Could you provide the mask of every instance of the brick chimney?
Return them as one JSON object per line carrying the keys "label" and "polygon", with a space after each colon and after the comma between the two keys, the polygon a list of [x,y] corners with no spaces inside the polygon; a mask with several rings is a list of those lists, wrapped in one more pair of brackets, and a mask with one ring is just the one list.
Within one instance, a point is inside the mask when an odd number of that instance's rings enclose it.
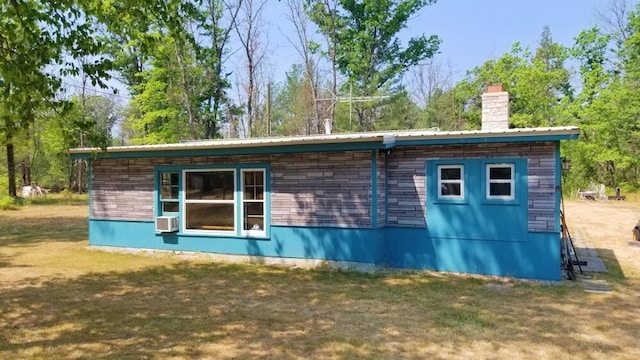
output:
{"label": "brick chimney", "polygon": [[482,130],[495,131],[505,130],[509,128],[509,96],[508,92],[504,91],[502,84],[495,84],[487,86],[487,92],[482,95]]}

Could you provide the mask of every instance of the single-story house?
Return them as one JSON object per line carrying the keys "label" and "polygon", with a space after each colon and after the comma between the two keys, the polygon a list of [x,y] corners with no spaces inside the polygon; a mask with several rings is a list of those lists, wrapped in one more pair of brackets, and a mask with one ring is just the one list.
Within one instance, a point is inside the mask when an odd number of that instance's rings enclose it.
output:
{"label": "single-story house", "polygon": [[552,280],[561,279],[560,202],[561,169],[559,141],[578,138],[579,129],[575,127],[510,129],[508,125],[508,94],[499,88],[483,95],[483,129],[474,131],[401,131],[270,138],[211,140],[173,144],[110,147],[105,151],[93,148],[72,149],[71,157],[86,159],[89,164],[89,244],[99,246],[203,252],[260,257],[315,259],[398,268],[424,269]]}

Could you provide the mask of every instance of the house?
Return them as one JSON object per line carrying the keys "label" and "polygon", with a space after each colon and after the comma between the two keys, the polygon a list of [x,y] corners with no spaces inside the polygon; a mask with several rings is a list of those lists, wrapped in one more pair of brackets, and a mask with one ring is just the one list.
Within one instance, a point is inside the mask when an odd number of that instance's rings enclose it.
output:
{"label": "house", "polygon": [[577,138],[580,130],[575,127],[508,129],[508,93],[495,89],[483,95],[483,130],[446,132],[432,131],[410,131],[339,134],[278,138],[214,140],[173,144],[111,147],[105,151],[84,148],[71,150],[71,157],[85,159],[90,163],[89,244],[103,246],[203,252],[276,258],[321,259],[356,264],[556,280],[561,279],[560,236],[560,141]]}

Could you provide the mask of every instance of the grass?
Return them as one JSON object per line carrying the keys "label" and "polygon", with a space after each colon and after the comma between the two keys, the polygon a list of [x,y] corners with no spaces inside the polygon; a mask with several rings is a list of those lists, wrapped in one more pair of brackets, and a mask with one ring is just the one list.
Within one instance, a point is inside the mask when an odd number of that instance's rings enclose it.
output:
{"label": "grass", "polygon": [[[551,358],[580,359],[640,358],[640,314],[637,310],[640,288],[628,261],[619,262],[623,277],[610,279],[616,289],[612,295],[587,294],[578,284],[545,285],[502,279],[422,272],[394,272],[365,274],[346,271],[298,269],[251,264],[216,263],[201,258],[187,261],[175,256],[147,256],[96,251],[87,248],[86,206],[59,205],[28,205],[16,211],[0,211],[0,358],[12,359],[25,358],[177,359],[186,358],[247,359],[445,359],[450,358],[541,359]],[[627,204],[632,211],[640,211],[640,204]],[[612,262],[619,261],[614,251]]]}

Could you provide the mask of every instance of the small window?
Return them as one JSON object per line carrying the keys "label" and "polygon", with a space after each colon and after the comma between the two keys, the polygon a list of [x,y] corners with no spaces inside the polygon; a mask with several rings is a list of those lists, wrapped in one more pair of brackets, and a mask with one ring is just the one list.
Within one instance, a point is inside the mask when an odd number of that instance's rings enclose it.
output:
{"label": "small window", "polygon": [[495,199],[510,200],[514,199],[515,178],[514,173],[515,168],[514,164],[486,164],[486,195],[487,199]]}
{"label": "small window", "polygon": [[251,170],[242,170],[242,193],[243,233],[247,235],[263,235],[265,230],[265,198],[264,194],[265,188],[265,170]]}
{"label": "small window", "polygon": [[161,185],[160,190],[160,201],[161,205],[162,213],[173,212],[179,212],[179,174],[176,172],[162,172],[160,176]]}
{"label": "small window", "polygon": [[464,199],[464,166],[460,165],[440,165],[437,167],[438,181],[438,198],[445,199]]}

